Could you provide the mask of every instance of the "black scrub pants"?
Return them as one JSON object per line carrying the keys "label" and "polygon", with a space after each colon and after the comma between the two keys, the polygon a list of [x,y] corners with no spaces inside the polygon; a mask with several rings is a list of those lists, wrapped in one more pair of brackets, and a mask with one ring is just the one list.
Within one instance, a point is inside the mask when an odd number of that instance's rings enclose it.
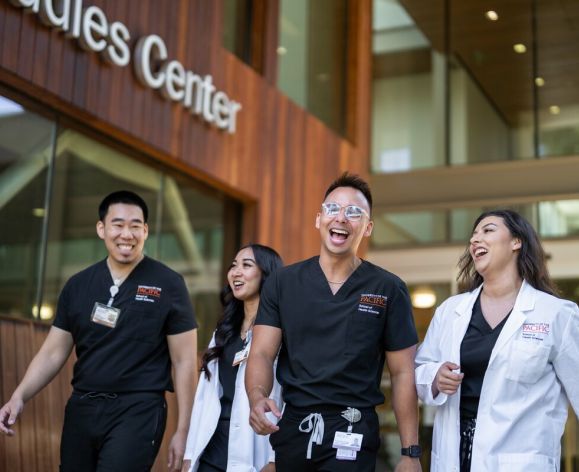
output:
{"label": "black scrub pants", "polygon": [[92,392],[88,393],[73,392],[66,406],[61,445],[61,472],[139,472],[150,471],[160,447],[166,424],[166,404],[163,393],[153,392],[121,393],[117,394]]}
{"label": "black scrub pants", "polygon": [[[296,408],[286,404],[282,417],[278,425],[280,430],[270,436],[270,442],[275,452],[276,463],[276,472],[293,472],[297,471],[312,472],[375,472],[377,453],[380,443],[378,416],[373,408],[358,409],[362,412],[362,419],[353,425],[352,432],[363,434],[361,450],[357,452],[356,461],[336,460],[336,449],[332,447],[336,431],[347,432],[349,422],[340,415],[347,407],[321,406],[309,408]],[[304,433],[299,430],[300,422],[311,413],[320,413],[324,421],[324,431],[322,445],[312,444],[311,460],[306,458],[307,451],[311,433]]]}

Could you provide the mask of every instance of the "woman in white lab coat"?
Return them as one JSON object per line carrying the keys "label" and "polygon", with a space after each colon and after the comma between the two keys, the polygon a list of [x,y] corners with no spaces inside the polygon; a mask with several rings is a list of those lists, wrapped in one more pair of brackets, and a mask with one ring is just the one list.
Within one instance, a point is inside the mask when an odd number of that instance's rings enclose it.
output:
{"label": "woman in white lab coat", "polygon": [[[240,248],[227,274],[228,283],[222,294],[224,310],[208,349],[203,357],[200,379],[195,398],[185,452],[183,471],[212,472],[228,471],[247,472],[266,470],[274,470],[274,460],[269,443],[269,437],[257,435],[249,425],[250,408],[244,385],[246,361],[251,345],[251,334],[258,307],[261,289],[265,280],[271,272],[282,266],[282,259],[272,248],[256,244]],[[276,382],[271,397],[280,404],[280,388]]]}
{"label": "woman in white lab coat", "polygon": [[459,287],[463,293],[449,298],[437,309],[416,359],[416,383],[419,396],[425,404],[438,406],[435,419],[431,463],[431,472],[539,472],[558,471],[560,466],[560,443],[567,417],[569,400],[577,415],[579,410],[579,310],[576,304],[559,298],[547,272],[545,255],[535,230],[522,216],[508,209],[483,213],[476,221],[470,242],[459,263]]}

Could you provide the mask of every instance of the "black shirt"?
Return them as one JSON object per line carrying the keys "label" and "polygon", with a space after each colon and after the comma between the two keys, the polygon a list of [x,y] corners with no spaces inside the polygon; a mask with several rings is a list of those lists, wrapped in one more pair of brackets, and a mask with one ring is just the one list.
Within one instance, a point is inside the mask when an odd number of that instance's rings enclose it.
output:
{"label": "black shirt", "polygon": [[319,256],[282,268],[267,279],[261,294],[256,323],[282,328],[282,344],[278,360],[277,377],[282,386],[284,400],[292,406],[303,407],[322,405],[350,406],[363,408],[383,403],[384,397],[379,388],[385,359],[385,350],[392,351],[403,349],[418,343],[408,294],[405,284],[396,276],[366,261],[361,263],[335,295],[331,291],[319,263]]}
{"label": "black shirt", "polygon": [[461,393],[460,410],[462,418],[476,418],[483,381],[493,348],[509,316],[507,315],[493,330],[484,317],[481,306],[480,293],[473,307],[470,323],[462,341],[460,351],[461,371],[465,374],[461,384]]}
{"label": "black shirt", "polygon": [[236,379],[239,365],[233,366],[233,361],[236,353],[242,350],[244,346],[244,342],[239,335],[234,335],[225,346],[219,359],[219,380],[223,390],[223,394],[220,400],[221,404],[221,410],[220,419],[230,419],[233,399],[234,399]]}
{"label": "black shirt", "polygon": [[96,301],[106,305],[110,297],[109,291],[113,281],[105,259],[70,278],[60,294],[56,315],[53,325],[71,333],[75,344],[77,360],[72,381],[74,388],[81,391],[118,392],[173,390],[171,378],[171,365],[166,336],[184,332],[197,328],[189,295],[183,279],[180,275],[158,261],[145,257],[134,269],[120,287],[112,306],[121,310],[115,327],[111,328],[91,321],[91,314]]}

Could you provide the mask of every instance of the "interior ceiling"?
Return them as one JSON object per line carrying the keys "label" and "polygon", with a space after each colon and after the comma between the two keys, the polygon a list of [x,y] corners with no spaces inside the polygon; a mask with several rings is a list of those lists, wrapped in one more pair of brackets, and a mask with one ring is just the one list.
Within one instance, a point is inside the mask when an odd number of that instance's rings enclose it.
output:
{"label": "interior ceiling", "polygon": [[[533,90],[534,86],[533,59],[533,27],[532,0],[502,0],[496,3],[485,0],[448,0],[450,27],[449,46],[453,56],[466,68],[508,123],[512,126],[519,124],[523,115],[533,111]],[[543,111],[554,105],[560,105],[562,112],[570,105],[579,105],[579,0],[536,0],[536,13],[537,75],[545,79],[545,86],[538,88],[538,108]],[[418,27],[430,41],[432,47],[442,53],[445,49],[444,24],[445,12],[445,0],[399,0]],[[492,8],[500,15],[498,21],[488,21],[483,13]],[[527,52],[523,54],[514,53],[513,46],[516,42],[527,45]],[[376,62],[384,64],[385,57],[376,57]],[[407,52],[415,55],[416,50]]]}

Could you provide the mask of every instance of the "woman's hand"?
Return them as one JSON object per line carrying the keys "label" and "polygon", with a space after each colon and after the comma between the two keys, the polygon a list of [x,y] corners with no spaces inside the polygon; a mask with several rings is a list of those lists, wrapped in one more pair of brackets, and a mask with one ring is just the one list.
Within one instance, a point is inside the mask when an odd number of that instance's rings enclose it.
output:
{"label": "woman's hand", "polygon": [[276,463],[270,462],[264,466],[261,470],[260,472],[275,472],[275,464]]}
{"label": "woman's hand", "polygon": [[181,472],[189,472],[189,471],[191,467],[191,460],[184,460],[183,463],[181,470]]}
{"label": "woman's hand", "polygon": [[440,392],[448,395],[452,395],[456,392],[462,381],[464,374],[462,373],[457,373],[460,369],[459,365],[449,362],[445,362],[439,369],[432,385],[432,393],[435,398]]}

